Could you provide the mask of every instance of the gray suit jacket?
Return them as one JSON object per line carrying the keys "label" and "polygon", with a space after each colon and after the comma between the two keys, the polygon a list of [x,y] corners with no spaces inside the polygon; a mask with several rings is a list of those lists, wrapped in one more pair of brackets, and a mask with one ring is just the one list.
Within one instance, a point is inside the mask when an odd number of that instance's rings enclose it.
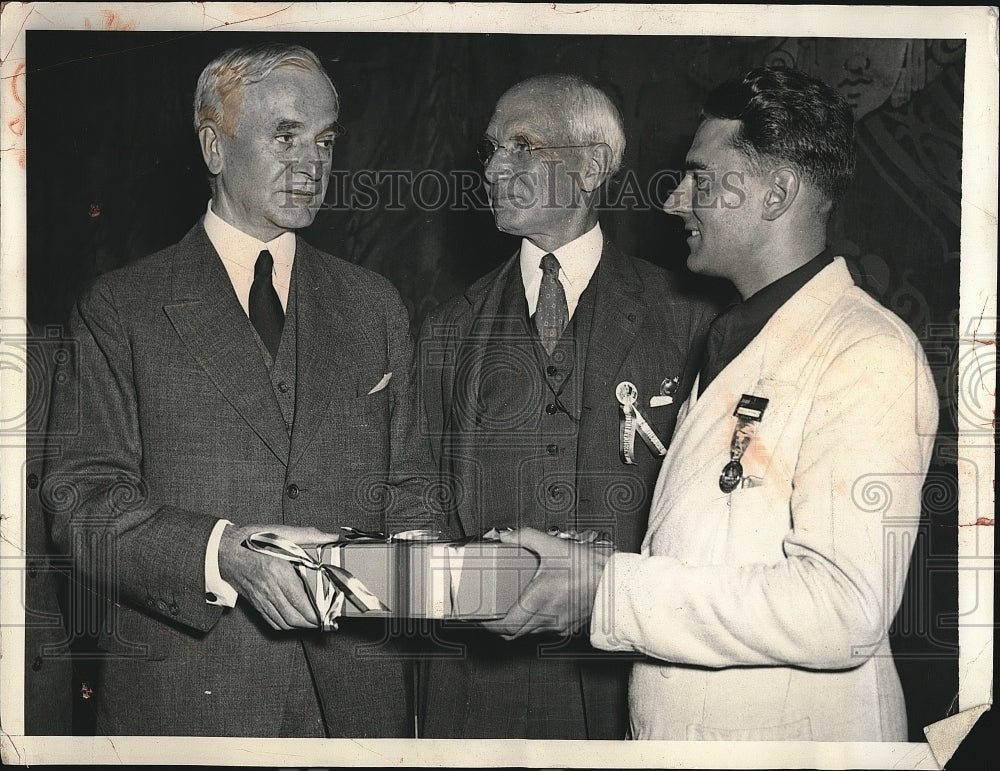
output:
{"label": "gray suit jacket", "polygon": [[[624,465],[619,456],[619,407],[614,388],[624,379],[638,386],[641,410],[664,442],[670,441],[679,408],[697,375],[701,348],[714,311],[706,302],[683,295],[670,273],[624,254],[606,238],[597,277],[595,306],[583,379],[583,408],[578,430],[577,519],[594,522],[613,516],[617,548],[637,552],[644,534],[651,495],[661,462],[637,438],[636,465]],[[437,462],[454,456],[473,457],[483,442],[489,442],[489,429],[477,427],[479,369],[508,275],[519,268],[518,255],[472,285],[465,292],[440,306],[425,319],[418,343],[422,402]],[[462,487],[455,526],[469,536],[499,523],[479,521],[476,501],[491,494],[489,474],[454,481]],[[650,408],[650,397],[659,393],[663,378],[680,377],[673,403]]]}
{"label": "gray suit jacket", "polygon": [[[273,736],[289,693],[286,674],[305,648],[332,735],[405,735],[409,731],[402,660],[385,654],[384,629],[357,621],[332,634],[272,632],[242,599],[232,611],[205,603],[204,558],[209,534],[219,517],[239,525],[277,522],[334,531],[341,526],[400,529],[430,524],[425,513],[426,447],[414,426],[416,412],[411,377],[412,351],[405,308],[387,279],[317,251],[298,238],[294,265],[297,299],[296,411],[292,427],[285,424],[252,327],[200,222],[177,244],[121,270],[102,276],[78,301],[69,328],[77,346],[71,376],[55,388],[52,428],[62,437],[58,456],[47,468],[42,494],[52,517],[55,542],[72,554],[83,576],[119,604],[100,642],[110,654],[97,687],[99,720],[124,732]],[[368,393],[390,371],[388,388]]]}
{"label": "gray suit jacket", "polygon": [[[638,386],[641,410],[665,444],[670,441],[679,408],[697,375],[701,347],[714,310],[706,303],[684,295],[668,272],[622,253],[606,239],[597,275],[595,303],[583,374],[582,408],[578,431],[575,501],[577,519],[612,531],[619,550],[637,552],[645,532],[651,497],[661,462],[636,438],[636,465],[624,465],[619,456],[620,406],[614,394],[617,384],[626,379]],[[451,487],[451,527],[468,536],[505,522],[484,521],[482,502],[500,494],[503,475],[493,473],[476,455],[494,442],[488,429],[480,425],[479,378],[486,347],[508,278],[519,267],[518,255],[431,313],[425,321],[418,342],[422,404],[446,487]],[[486,635],[459,639],[470,647],[463,661],[431,660],[426,676],[425,733],[429,736],[512,738],[524,736],[523,715],[510,715],[503,704],[528,704],[528,686],[518,673],[525,657],[536,657],[534,640],[514,645]],[[551,713],[554,735],[608,739],[624,737],[627,724],[626,683],[629,661],[601,656],[583,644],[562,650],[560,655],[581,661],[575,681],[548,679],[549,703],[560,703],[561,694],[583,694],[585,723],[566,729],[557,710]],[[679,377],[673,403],[650,408],[650,397],[659,393],[663,379]],[[513,467],[542,449],[524,444],[510,447],[506,462]]]}

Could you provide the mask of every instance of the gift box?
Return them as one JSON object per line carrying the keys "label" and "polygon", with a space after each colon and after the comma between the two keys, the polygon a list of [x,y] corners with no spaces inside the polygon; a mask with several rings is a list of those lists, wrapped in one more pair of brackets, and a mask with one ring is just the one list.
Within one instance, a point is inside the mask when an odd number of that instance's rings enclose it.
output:
{"label": "gift box", "polygon": [[534,575],[539,563],[537,555],[516,545],[497,542],[479,542],[463,544],[393,541],[378,543],[353,542],[344,545],[330,544],[321,548],[319,558],[322,563],[335,565],[349,572],[385,605],[386,609],[369,609],[350,601],[344,603],[343,616],[384,615],[405,618],[418,618],[479,620],[503,617],[514,604]]}
{"label": "gift box", "polygon": [[336,628],[337,617],[375,616],[405,618],[483,620],[504,617],[533,577],[539,564],[537,555],[514,544],[482,540],[443,542],[420,540],[388,540],[352,536],[338,541],[312,546],[296,544],[271,533],[262,532],[250,536],[245,543],[248,548],[284,559],[294,564],[326,629]]}

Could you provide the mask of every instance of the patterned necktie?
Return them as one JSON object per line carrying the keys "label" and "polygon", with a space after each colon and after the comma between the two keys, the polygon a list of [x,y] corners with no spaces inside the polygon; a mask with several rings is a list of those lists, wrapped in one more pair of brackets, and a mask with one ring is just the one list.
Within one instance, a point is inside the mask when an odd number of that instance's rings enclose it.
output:
{"label": "patterned necktie", "polygon": [[540,264],[543,274],[540,286],[535,316],[535,323],[542,344],[548,354],[552,354],[568,321],[568,308],[565,292],[558,278],[560,265],[554,254],[548,253],[542,257]]}
{"label": "patterned necktie", "polygon": [[272,283],[273,258],[269,251],[264,250],[259,253],[255,266],[253,283],[250,289],[248,307],[250,320],[271,355],[272,359],[276,358],[283,328],[284,314],[280,301]]}

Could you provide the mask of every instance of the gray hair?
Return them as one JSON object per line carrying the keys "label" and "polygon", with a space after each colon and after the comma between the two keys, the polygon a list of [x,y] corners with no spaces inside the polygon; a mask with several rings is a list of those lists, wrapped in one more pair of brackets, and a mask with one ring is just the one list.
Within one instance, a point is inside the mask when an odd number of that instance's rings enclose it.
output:
{"label": "gray hair", "polygon": [[219,55],[206,66],[199,77],[194,98],[194,125],[197,132],[206,121],[214,121],[227,136],[234,136],[238,121],[244,86],[262,81],[277,67],[292,66],[316,72],[324,76],[333,90],[336,106],[339,113],[339,96],[317,56],[310,50],[301,46],[276,43],[266,43],[227,50]]}
{"label": "gray hair", "polygon": [[621,167],[626,145],[623,120],[620,112],[607,94],[585,79],[577,75],[556,73],[532,77],[517,84],[514,89],[544,87],[561,93],[563,97],[560,101],[564,110],[569,141],[582,144],[603,143],[611,149],[610,173],[614,173]]}

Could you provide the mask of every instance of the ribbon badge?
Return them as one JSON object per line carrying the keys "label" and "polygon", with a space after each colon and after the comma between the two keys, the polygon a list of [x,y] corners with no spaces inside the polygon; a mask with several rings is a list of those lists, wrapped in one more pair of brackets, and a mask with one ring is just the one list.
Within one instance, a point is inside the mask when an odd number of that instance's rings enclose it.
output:
{"label": "ribbon badge", "polygon": [[654,454],[662,458],[666,453],[666,448],[650,426],[636,406],[639,397],[637,387],[629,381],[622,381],[616,388],[615,394],[622,408],[620,453],[623,463],[630,465],[636,465],[634,454],[635,435],[637,430],[643,440]]}
{"label": "ribbon badge", "polygon": [[738,420],[731,439],[730,450],[730,460],[724,467],[719,479],[719,486],[723,493],[730,493],[738,487],[743,478],[744,470],[740,461],[756,434],[758,425],[768,404],[768,399],[751,395],[743,394],[733,414]]}

